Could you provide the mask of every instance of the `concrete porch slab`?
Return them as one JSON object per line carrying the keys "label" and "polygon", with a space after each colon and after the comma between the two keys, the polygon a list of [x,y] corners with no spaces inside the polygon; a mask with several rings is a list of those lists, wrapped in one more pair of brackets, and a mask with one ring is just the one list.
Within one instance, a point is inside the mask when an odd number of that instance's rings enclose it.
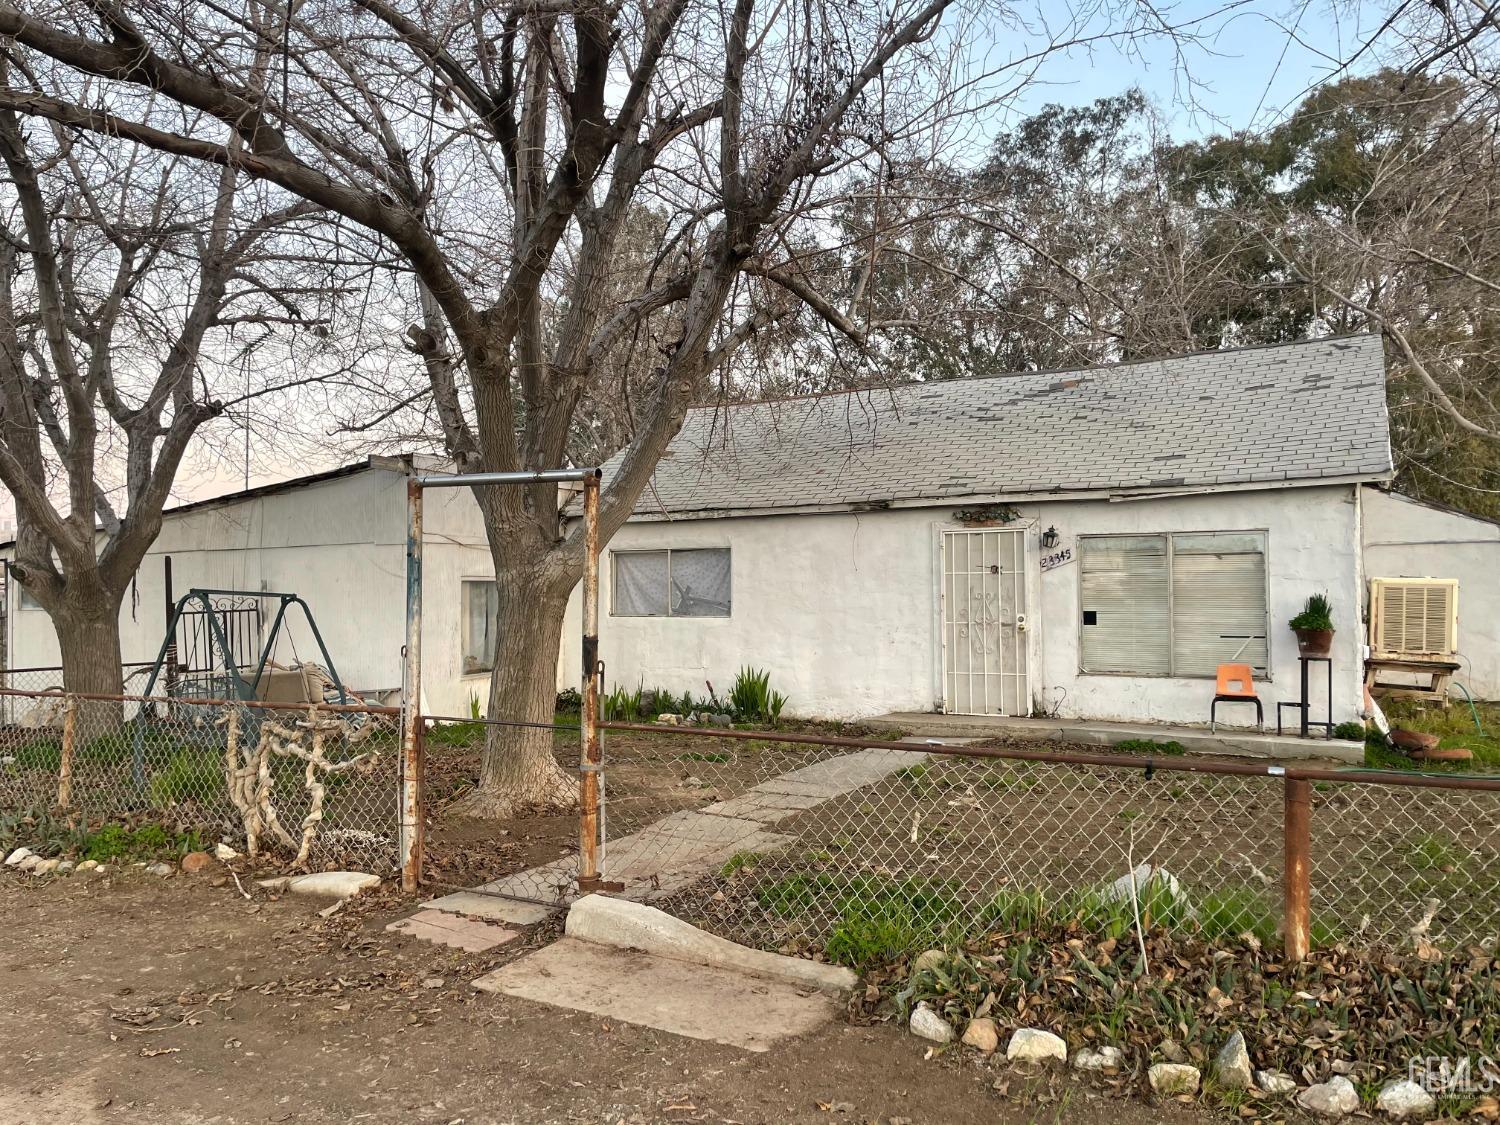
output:
{"label": "concrete porch slab", "polygon": [[[561,907],[553,907],[501,897],[505,890],[496,890],[504,880],[494,884],[486,884],[472,891],[462,891],[430,900],[422,904],[424,908],[456,915],[465,915],[494,920],[518,926],[533,925],[553,915]],[[519,889],[511,893],[521,893]]]}
{"label": "concrete porch slab", "polygon": [[595,1014],[684,1036],[763,1053],[781,1040],[807,1034],[835,1018],[839,1010],[835,1001],[822,992],[728,970],[565,937],[474,981],[475,989]]}
{"label": "concrete porch slab", "polygon": [[1040,741],[1055,740],[1106,748],[1128,740],[1177,741],[1188,753],[1281,761],[1294,760],[1331,760],[1346,764],[1364,764],[1363,743],[1262,733],[1250,730],[1220,728],[1216,733],[1203,728],[1077,720],[918,713],[893,713],[864,721],[870,727],[908,732],[907,741],[958,736],[973,738],[1015,737]]}

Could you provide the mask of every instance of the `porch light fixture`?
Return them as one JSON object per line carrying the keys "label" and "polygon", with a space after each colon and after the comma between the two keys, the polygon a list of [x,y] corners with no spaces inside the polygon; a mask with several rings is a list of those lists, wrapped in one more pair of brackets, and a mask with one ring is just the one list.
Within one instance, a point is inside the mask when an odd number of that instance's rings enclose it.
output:
{"label": "porch light fixture", "polygon": [[1049,550],[1055,548],[1058,544],[1059,540],[1059,536],[1054,526],[1050,526],[1040,537],[1040,544],[1043,549]]}

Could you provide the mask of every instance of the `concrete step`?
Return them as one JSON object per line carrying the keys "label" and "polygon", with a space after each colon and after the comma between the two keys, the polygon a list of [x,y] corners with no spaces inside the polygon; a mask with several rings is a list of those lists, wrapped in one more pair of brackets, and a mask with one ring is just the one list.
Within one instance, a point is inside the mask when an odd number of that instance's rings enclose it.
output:
{"label": "concrete step", "polygon": [[519,935],[517,931],[477,918],[471,918],[439,910],[423,909],[416,914],[389,924],[385,927],[387,931],[399,933],[432,943],[472,953],[483,952],[514,939]]}

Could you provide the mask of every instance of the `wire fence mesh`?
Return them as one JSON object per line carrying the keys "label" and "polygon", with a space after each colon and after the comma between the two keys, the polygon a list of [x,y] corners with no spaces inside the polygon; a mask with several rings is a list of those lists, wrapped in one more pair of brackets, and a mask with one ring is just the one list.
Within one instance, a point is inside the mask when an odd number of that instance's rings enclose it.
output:
{"label": "wire fence mesh", "polygon": [[[606,738],[607,879],[623,882],[625,895],[653,903],[734,940],[772,949],[837,954],[852,944],[874,943],[889,953],[909,952],[993,928],[1058,923],[1123,935],[1136,919],[1217,938],[1251,934],[1263,942],[1278,941],[1283,915],[1284,782],[1258,765],[1250,775],[1196,761],[1190,771],[1123,757],[1119,766],[974,755],[962,748],[789,744],[696,732],[700,739],[614,728]],[[1459,788],[1423,788],[1351,777],[1311,785],[1311,936],[1314,946],[1340,941],[1407,945],[1495,944],[1500,933],[1500,793]]]}
{"label": "wire fence mesh", "polygon": [[396,859],[400,730],[394,709],[314,705],[291,707],[245,702],[132,697],[91,697],[5,688],[0,699],[0,806],[16,844],[52,832],[62,838],[42,841],[50,847],[79,846],[109,826],[166,825],[175,835],[211,847],[217,841],[289,867],[315,869],[342,866],[386,872]]}

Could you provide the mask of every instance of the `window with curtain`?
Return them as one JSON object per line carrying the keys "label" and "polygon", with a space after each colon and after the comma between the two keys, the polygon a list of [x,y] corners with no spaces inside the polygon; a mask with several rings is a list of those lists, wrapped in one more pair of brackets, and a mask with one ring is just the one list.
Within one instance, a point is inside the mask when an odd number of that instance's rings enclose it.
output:
{"label": "window with curtain", "polygon": [[1088,536],[1080,538],[1081,626],[1081,668],[1085,672],[1212,678],[1220,663],[1247,663],[1261,676],[1268,669],[1265,533],[1255,531],[1133,536]]}
{"label": "window with curtain", "polygon": [[463,643],[463,674],[487,672],[494,668],[498,611],[498,588],[492,579],[465,579],[462,583]]}
{"label": "window with curtain", "polygon": [[731,610],[731,582],[730,551],[725,547],[611,552],[613,583],[612,615],[620,616],[728,617]]}

